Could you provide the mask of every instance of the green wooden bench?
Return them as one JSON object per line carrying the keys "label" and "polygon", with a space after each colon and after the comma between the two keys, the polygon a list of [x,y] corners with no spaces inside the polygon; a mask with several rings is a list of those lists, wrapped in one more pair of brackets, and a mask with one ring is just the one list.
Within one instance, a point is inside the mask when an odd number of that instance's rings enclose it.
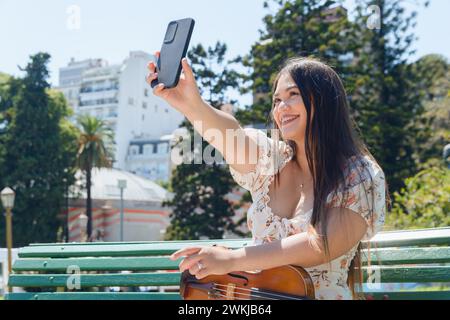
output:
{"label": "green wooden bench", "polygon": [[[5,299],[14,300],[33,299],[38,300],[81,299],[114,299],[155,300],[180,299],[178,288],[180,274],[177,269],[180,261],[171,261],[167,256],[180,248],[195,245],[208,245],[217,244],[237,248],[251,244],[250,238],[233,240],[163,241],[118,243],[105,242],[81,243],[34,244],[19,249],[19,257],[13,265],[13,272],[9,279],[9,286],[26,288],[28,292],[7,294]],[[450,227],[418,230],[381,232],[372,240],[369,252],[371,256],[371,270],[367,271],[367,265],[364,272],[366,278],[377,279],[383,284],[415,283],[424,284],[432,283],[444,286],[438,291],[429,291],[424,288],[405,291],[396,289],[369,290],[366,294],[371,299],[441,299],[450,300]],[[145,292],[130,291],[124,292],[112,292],[107,288],[116,287],[136,289],[140,287],[148,287],[152,290]],[[81,290],[68,290],[67,286],[68,280],[72,286],[77,284],[72,271],[80,268],[79,281]],[[366,261],[367,249],[363,250],[363,262]],[[73,269],[68,273],[68,267]]]}

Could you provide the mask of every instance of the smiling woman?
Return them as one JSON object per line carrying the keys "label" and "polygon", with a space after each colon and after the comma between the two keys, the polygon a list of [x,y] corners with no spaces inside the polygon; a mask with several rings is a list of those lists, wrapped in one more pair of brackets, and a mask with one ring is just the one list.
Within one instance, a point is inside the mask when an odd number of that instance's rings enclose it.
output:
{"label": "smiling woman", "polygon": [[[254,271],[270,269],[287,265],[295,265],[306,269],[314,284],[316,299],[349,299],[356,298],[354,287],[355,279],[361,281],[359,263],[360,242],[372,238],[383,226],[386,207],[386,184],[382,170],[356,133],[354,124],[350,119],[346,96],[341,80],[331,67],[314,59],[297,58],[289,60],[276,77],[273,88],[273,107],[271,113],[275,128],[270,139],[263,131],[250,128],[242,129],[234,117],[210,106],[200,96],[193,73],[186,59],[182,60],[183,71],[178,87],[167,89],[162,85],[154,88],[154,94],[162,98],[185,115],[203,137],[209,129],[213,129],[221,133],[223,138],[211,142],[224,156],[230,167],[230,172],[237,183],[251,192],[253,203],[247,214],[248,226],[252,233],[254,245],[236,250],[225,250],[215,247],[190,247],[175,252],[171,258],[187,257],[180,262],[180,271],[187,271],[200,280],[210,275],[222,275],[235,271]],[[149,63],[148,83],[157,77],[154,63]],[[242,140],[236,144],[229,140],[228,130],[234,130]],[[234,161],[237,154],[244,155],[245,160],[242,164]],[[251,161],[252,150],[256,151],[256,163]]]}

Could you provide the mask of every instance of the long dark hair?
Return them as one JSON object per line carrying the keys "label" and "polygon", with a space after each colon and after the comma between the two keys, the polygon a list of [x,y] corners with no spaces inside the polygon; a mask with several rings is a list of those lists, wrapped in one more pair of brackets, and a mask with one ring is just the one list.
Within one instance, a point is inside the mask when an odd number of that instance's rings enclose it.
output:
{"label": "long dark hair", "polygon": [[[329,248],[326,229],[327,225],[326,203],[328,195],[332,192],[336,194],[338,189],[345,185],[346,168],[350,159],[361,159],[365,156],[369,156],[372,160],[376,162],[374,158],[360,137],[358,127],[350,116],[347,97],[342,81],[335,71],[328,65],[316,59],[310,58],[292,58],[286,61],[273,83],[273,93],[275,92],[280,76],[285,73],[289,74],[299,89],[306,109],[307,114],[304,146],[309,168],[312,174],[314,195],[313,210],[310,224],[313,231],[319,230],[325,254],[329,261]],[[350,265],[348,277],[348,283],[354,298],[362,298],[356,292],[356,285],[362,286],[361,251],[361,242]],[[286,140],[295,152],[291,161],[295,161],[296,149],[296,143],[291,140]],[[276,132],[280,132],[279,128],[273,118],[273,104],[272,106],[271,119]],[[277,172],[275,180],[279,182],[279,172]],[[342,198],[341,206],[346,199]],[[365,173],[359,172],[360,176]]]}

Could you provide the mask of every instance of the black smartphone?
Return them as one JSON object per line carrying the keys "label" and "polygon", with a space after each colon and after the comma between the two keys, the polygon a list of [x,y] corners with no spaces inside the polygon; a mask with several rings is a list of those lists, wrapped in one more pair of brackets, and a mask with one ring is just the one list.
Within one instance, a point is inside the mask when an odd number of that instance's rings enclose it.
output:
{"label": "black smartphone", "polygon": [[158,83],[163,83],[166,89],[175,87],[178,83],[182,68],[181,59],[186,56],[195,21],[191,18],[184,18],[186,19],[177,20],[169,22],[161,49],[159,58],[156,64],[158,74],[158,78],[151,82],[151,88],[155,87]]}

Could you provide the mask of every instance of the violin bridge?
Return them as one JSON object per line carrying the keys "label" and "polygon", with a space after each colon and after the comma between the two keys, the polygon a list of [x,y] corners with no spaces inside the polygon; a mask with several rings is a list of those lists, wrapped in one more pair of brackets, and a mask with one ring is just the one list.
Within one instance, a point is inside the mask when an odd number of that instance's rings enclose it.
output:
{"label": "violin bridge", "polygon": [[226,293],[226,300],[234,300],[234,293],[236,285],[232,283],[228,283]]}

